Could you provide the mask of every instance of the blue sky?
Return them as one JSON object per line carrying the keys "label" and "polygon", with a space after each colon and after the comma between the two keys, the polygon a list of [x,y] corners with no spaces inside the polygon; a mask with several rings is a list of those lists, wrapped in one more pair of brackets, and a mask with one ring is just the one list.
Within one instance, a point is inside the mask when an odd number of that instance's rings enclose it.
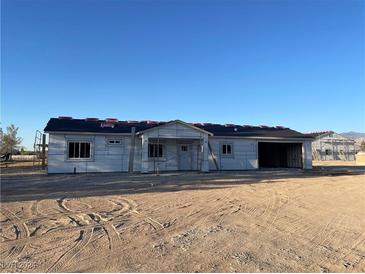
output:
{"label": "blue sky", "polygon": [[83,117],[115,117],[121,120],[169,120],[178,118],[188,122],[208,122],[250,124],[284,125],[300,131],[331,129],[340,132],[353,130],[365,133],[365,67],[364,40],[365,2],[360,0],[295,1],[203,0],[98,0],[41,1],[23,0],[1,0],[1,7],[1,70],[1,121],[3,127],[12,123],[20,127],[20,134],[24,139],[23,146],[31,147],[36,129],[43,129],[50,117],[64,116]]}

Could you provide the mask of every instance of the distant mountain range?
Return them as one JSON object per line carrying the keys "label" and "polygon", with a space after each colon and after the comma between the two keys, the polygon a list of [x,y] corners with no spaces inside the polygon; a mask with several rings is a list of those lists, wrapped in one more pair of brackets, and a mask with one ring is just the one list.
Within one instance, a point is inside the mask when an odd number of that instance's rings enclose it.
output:
{"label": "distant mountain range", "polygon": [[352,131],[349,132],[341,133],[340,133],[341,135],[354,140],[361,139],[365,139],[365,133],[356,132]]}

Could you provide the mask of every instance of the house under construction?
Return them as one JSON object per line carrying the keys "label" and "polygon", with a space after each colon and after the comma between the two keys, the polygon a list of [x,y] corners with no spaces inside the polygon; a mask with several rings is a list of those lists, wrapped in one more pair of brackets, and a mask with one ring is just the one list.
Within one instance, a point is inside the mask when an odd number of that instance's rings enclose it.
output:
{"label": "house under construction", "polygon": [[69,117],[51,118],[44,131],[49,134],[48,173],[99,172],[114,172],[118,171],[139,172],[153,172],[179,170],[199,170],[206,173],[212,170],[246,170],[262,168],[297,168],[308,169],[312,168],[311,142],[312,137],[282,126],[271,127],[228,124],[194,123],[188,123],[178,120],[168,122],[152,121],[119,121],[114,118],[100,120],[96,118],[76,119]]}
{"label": "house under construction", "polygon": [[313,137],[314,139],[312,143],[312,159],[319,161],[339,160],[346,161],[354,161],[356,152],[355,151],[355,141],[347,138],[343,136],[332,131],[325,131],[321,132],[313,132],[306,135]]}

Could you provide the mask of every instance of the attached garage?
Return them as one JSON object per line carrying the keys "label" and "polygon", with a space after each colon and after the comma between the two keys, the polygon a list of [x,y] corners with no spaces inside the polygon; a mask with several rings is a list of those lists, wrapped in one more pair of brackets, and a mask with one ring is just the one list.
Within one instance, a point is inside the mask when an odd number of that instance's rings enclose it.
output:
{"label": "attached garage", "polygon": [[260,168],[303,168],[302,143],[265,142],[258,142],[258,160]]}

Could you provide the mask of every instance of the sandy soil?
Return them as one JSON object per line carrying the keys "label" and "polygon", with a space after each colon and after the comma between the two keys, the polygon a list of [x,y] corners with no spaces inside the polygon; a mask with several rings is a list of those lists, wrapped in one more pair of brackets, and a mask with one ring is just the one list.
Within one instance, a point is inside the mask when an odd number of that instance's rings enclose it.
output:
{"label": "sandy soil", "polygon": [[22,167],[28,167],[39,166],[42,164],[38,161],[34,163],[32,162],[34,161],[13,161],[9,162],[1,162],[0,165],[1,168],[5,168]]}
{"label": "sandy soil", "polygon": [[47,175],[31,170],[3,170],[1,177],[2,197],[0,220],[1,228],[1,271],[40,272],[72,272],[77,271],[100,272],[236,272],[365,272],[365,179],[364,170],[357,167],[349,170],[322,169],[306,172],[298,170],[269,170],[250,172],[227,172],[206,174],[184,173],[153,175],[132,175],[116,173],[108,174]]}
{"label": "sandy soil", "polygon": [[355,166],[357,165],[356,161],[313,161],[313,166]]}

